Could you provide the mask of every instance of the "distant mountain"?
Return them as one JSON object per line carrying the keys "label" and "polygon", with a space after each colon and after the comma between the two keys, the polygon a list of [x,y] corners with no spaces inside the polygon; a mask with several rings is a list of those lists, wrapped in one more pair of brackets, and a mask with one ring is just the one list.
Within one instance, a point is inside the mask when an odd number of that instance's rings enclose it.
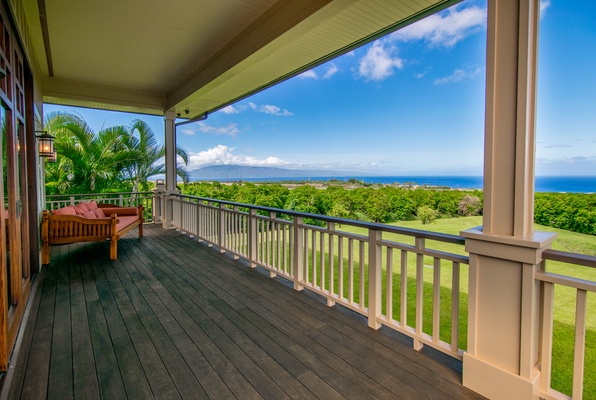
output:
{"label": "distant mountain", "polygon": [[191,181],[198,180],[238,180],[260,178],[258,179],[269,178],[275,179],[284,178],[292,178],[331,177],[362,176],[367,175],[360,172],[348,172],[321,170],[293,170],[280,168],[232,165],[219,165],[215,166],[210,166],[190,171],[189,174]]}

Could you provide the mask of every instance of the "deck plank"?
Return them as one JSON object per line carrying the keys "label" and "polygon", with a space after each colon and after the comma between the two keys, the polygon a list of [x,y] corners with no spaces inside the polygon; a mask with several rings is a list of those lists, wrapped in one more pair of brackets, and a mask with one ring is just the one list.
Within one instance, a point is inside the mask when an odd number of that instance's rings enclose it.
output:
{"label": "deck plank", "polygon": [[[426,358],[421,358],[419,354],[412,349],[403,346],[395,347],[395,341],[368,328],[364,325],[357,325],[349,324],[350,318],[321,303],[314,304],[318,312],[310,314],[314,303],[310,301],[304,302],[305,297],[294,291],[282,291],[276,290],[268,294],[263,293],[261,289],[270,290],[270,286],[260,286],[258,281],[254,284],[245,281],[243,287],[252,287],[256,290],[261,290],[260,297],[266,299],[264,304],[273,304],[288,303],[288,306],[284,305],[284,309],[292,309],[291,313],[282,315],[289,315],[300,316],[301,321],[308,321],[309,327],[316,327],[323,323],[327,324],[325,331],[327,335],[332,335],[334,340],[341,338],[353,341],[346,348],[358,350],[365,360],[380,356],[384,358],[379,360],[384,366],[379,373],[387,378],[385,371],[392,366],[381,362],[391,359],[400,366],[400,373],[393,376],[402,381],[399,386],[407,385],[416,386],[426,396],[434,397],[435,392],[442,398],[465,398],[471,392],[458,385],[448,385],[456,373],[448,368]],[[222,271],[229,276],[242,273],[237,269],[229,268]],[[321,341],[333,346],[325,337],[319,337]],[[440,370],[442,374],[428,374],[433,370]],[[350,338],[354,336],[359,339],[356,343]],[[364,368],[371,365],[357,363]],[[413,397],[414,393],[409,393],[407,397]],[[371,352],[365,349],[370,348],[375,349]],[[380,341],[386,345],[380,345],[377,341]],[[398,354],[395,349],[402,350]],[[199,270],[207,271],[206,267]],[[345,332],[350,332],[347,337]],[[344,358],[349,355],[344,353]],[[305,330],[310,328],[303,326]],[[425,364],[431,368],[425,368]],[[162,240],[160,243],[167,243]]]}
{"label": "deck plank", "polygon": [[40,277],[39,295],[35,297],[23,342],[25,346],[11,390],[11,398],[32,399],[36,398],[143,399],[157,398],[220,399],[344,399],[482,399],[462,386],[459,374],[394,339],[368,328],[363,320],[337,311],[338,306],[328,307],[314,296],[295,291],[287,285],[210,248],[185,235],[153,225],[146,225],[143,239],[131,232],[119,241],[119,260],[109,261],[108,243],[87,243],[52,247],[52,263]]}
{"label": "deck plank", "polygon": [[121,293],[112,291],[105,272],[112,267],[100,250],[96,256],[93,268],[97,288],[103,310],[109,330],[118,366],[122,375],[120,376],[128,394],[139,391],[138,383],[143,383],[142,394],[148,392],[145,383],[149,384],[154,397],[176,399],[180,396],[148,334],[140,320],[141,316],[131,310],[126,309],[125,303],[121,302],[120,306],[124,309],[122,315],[117,302],[121,297]]}
{"label": "deck plank", "polygon": [[[234,343],[244,350],[247,355],[290,397],[304,399],[315,398],[311,392],[305,387],[285,368],[280,368],[280,362],[270,355],[255,342],[253,337],[237,327],[236,322],[240,316],[236,314],[226,314],[225,305],[217,296],[213,296],[207,288],[203,287],[199,296],[193,296],[194,303],[208,314],[214,323],[218,325]],[[159,270],[155,268],[153,272],[160,282],[167,284],[173,294],[179,291],[185,286],[189,286],[190,290],[186,289],[186,294],[190,295],[195,290],[189,282],[182,279],[167,264],[162,263]],[[304,367],[299,371],[293,373],[301,374],[308,370]],[[176,265],[177,269],[185,267],[181,265]]]}
{"label": "deck plank", "polygon": [[[280,333],[276,336],[289,337],[295,342],[302,345],[301,353],[305,350],[313,355],[317,359],[326,363],[338,373],[344,377],[346,382],[353,382],[358,384],[351,387],[344,383],[343,388],[344,397],[363,398],[369,395],[376,397],[381,396],[387,392],[382,383],[378,381],[378,376],[385,373],[380,370],[369,371],[368,376],[362,372],[363,364],[369,364],[366,359],[353,360],[351,364],[346,363],[344,359],[338,357],[336,353],[346,349],[339,344],[329,342],[327,347],[320,345],[318,330],[325,326],[324,322],[316,321],[308,312],[296,315],[277,308],[276,304],[284,304],[280,299],[273,299],[263,302],[256,302],[249,299],[252,297],[257,299],[261,296],[255,296],[256,292],[246,292],[247,282],[240,282],[237,286],[231,289],[231,293],[240,293],[248,307],[252,307],[255,315],[267,315],[269,307],[274,309],[268,315],[274,321],[269,329],[275,329],[276,325],[280,329]],[[217,274],[201,276],[201,282],[210,279],[218,280]],[[231,274],[224,280],[219,281],[223,284],[232,285],[234,280]],[[404,389],[400,388],[398,392],[393,392],[393,398],[400,398],[404,393]],[[201,268],[199,273],[208,274],[208,269]],[[280,287],[281,291],[292,290],[286,287]],[[184,279],[191,281],[192,277],[188,274]],[[410,393],[408,398],[415,398],[414,393]],[[269,279],[258,275],[257,279]],[[214,284],[209,283],[209,287],[213,288]],[[281,318],[274,318],[277,314]],[[159,243],[166,244],[163,240]],[[383,379],[389,379],[386,375]]]}
{"label": "deck plank", "polygon": [[[74,398],[99,399],[100,397],[99,384],[97,380],[97,373],[94,359],[93,348],[89,326],[85,297],[83,278],[80,265],[82,261],[78,258],[76,264],[69,267],[70,281],[70,303],[72,319],[72,358]],[[79,255],[84,252],[84,248],[78,247],[77,251]]]}
{"label": "deck plank", "polygon": [[55,301],[54,322],[52,335],[53,337],[51,350],[50,369],[48,388],[48,398],[65,399],[73,398],[73,372],[72,361],[73,357],[72,348],[70,294],[70,288],[69,269],[72,264],[74,267],[73,257],[75,257],[74,246],[70,252],[62,251],[57,265],[56,278],[56,283],[57,287]]}

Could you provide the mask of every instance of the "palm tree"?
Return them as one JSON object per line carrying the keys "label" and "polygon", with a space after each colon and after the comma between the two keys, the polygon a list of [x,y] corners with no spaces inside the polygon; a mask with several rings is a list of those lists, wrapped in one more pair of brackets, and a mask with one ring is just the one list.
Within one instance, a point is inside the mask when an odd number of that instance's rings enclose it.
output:
{"label": "palm tree", "polygon": [[119,166],[140,159],[140,153],[123,145],[121,140],[129,136],[126,127],[118,126],[103,129],[95,134],[81,116],[73,113],[56,112],[48,115],[45,122],[46,130],[55,136],[55,149],[61,156],[61,171],[68,181],[68,192],[90,192],[103,191],[110,188],[117,183],[117,178],[120,171]]}
{"label": "palm tree", "polygon": [[[140,158],[125,163],[123,167],[125,178],[132,181],[133,192],[138,192],[140,184],[146,184],[148,179],[152,176],[165,173],[165,165],[163,161],[165,154],[165,146],[158,145],[153,132],[149,125],[140,119],[135,119],[130,125],[128,129],[128,135],[123,139],[122,143],[128,150],[140,153]],[[188,174],[182,166],[177,165],[177,175],[187,184],[189,178]],[[185,165],[188,165],[188,155],[182,148],[176,147],[176,154],[181,158]],[[158,164],[161,160],[162,163]]]}

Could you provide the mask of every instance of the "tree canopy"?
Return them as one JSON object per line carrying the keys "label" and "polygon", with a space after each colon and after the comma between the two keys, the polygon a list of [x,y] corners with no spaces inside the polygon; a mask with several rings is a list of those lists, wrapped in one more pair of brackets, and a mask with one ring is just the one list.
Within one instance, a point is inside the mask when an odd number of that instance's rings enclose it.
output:
{"label": "tree canopy", "polygon": [[[87,193],[117,191],[136,191],[148,189],[148,178],[166,172],[163,160],[165,153],[165,147],[158,144],[154,134],[148,124],[136,118],[129,126],[115,126],[102,129],[95,133],[81,116],[75,113],[55,112],[47,115],[44,122],[46,131],[55,137],[56,163],[46,163],[46,194]],[[176,152],[185,166],[188,162],[188,154],[183,150],[177,147]],[[177,173],[185,183],[189,177],[182,166],[178,166]]]}

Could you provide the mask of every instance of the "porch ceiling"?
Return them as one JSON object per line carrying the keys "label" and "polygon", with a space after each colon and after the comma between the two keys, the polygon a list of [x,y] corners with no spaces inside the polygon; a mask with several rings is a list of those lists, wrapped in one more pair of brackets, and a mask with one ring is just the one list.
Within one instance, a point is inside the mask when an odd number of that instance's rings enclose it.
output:
{"label": "porch ceiling", "polygon": [[[166,2],[159,0],[103,0],[99,2],[91,0],[23,0],[34,48],[40,61],[43,78],[43,98],[45,102],[161,115],[166,110],[172,110],[187,118],[216,110],[239,99],[301,72],[370,40],[383,33],[412,22],[423,16],[457,2],[453,0],[303,0],[299,1],[285,0],[174,0]],[[48,34],[44,45],[44,16]]]}

